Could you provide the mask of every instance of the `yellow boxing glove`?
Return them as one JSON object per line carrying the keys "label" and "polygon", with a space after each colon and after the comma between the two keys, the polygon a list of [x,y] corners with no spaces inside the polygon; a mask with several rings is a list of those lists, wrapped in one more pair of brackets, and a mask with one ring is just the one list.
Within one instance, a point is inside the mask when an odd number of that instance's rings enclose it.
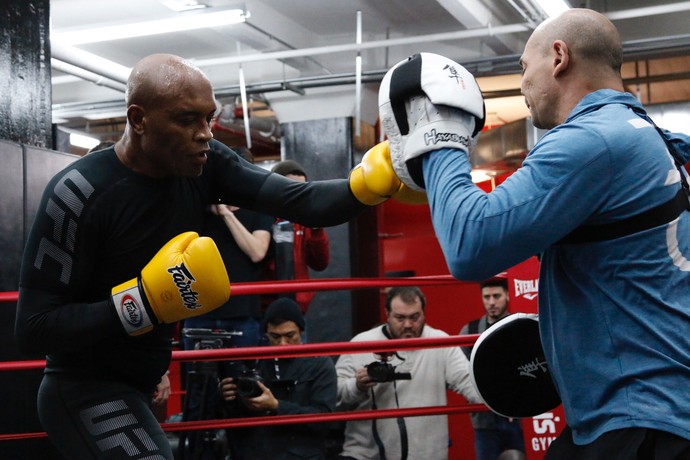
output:
{"label": "yellow boxing glove", "polygon": [[376,145],[366,152],[359,164],[352,169],[349,176],[350,189],[355,197],[364,204],[372,206],[380,204],[392,196],[404,203],[417,204],[426,203],[426,194],[412,190],[402,183],[394,171],[391,161],[388,140]]}
{"label": "yellow boxing glove", "polygon": [[427,194],[424,192],[417,191],[410,188],[406,185],[402,183],[399,191],[392,197],[397,201],[407,204],[427,204],[428,202]]}
{"label": "yellow boxing glove", "polygon": [[207,237],[200,237],[196,232],[185,232],[173,238],[165,244],[144,268],[138,277],[112,288],[112,302],[125,329],[131,335],[139,335],[151,331],[157,323],[170,323],[209,312],[224,304],[230,298],[230,285],[227,272],[219,252],[213,240]]}

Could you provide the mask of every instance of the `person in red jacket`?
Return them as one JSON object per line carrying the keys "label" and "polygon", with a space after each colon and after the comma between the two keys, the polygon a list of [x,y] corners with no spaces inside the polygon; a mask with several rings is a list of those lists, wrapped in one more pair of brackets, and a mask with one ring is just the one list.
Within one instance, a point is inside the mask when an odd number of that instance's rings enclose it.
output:
{"label": "person in red jacket", "polygon": [[[272,278],[280,280],[293,280],[309,279],[309,270],[322,271],[327,268],[330,258],[329,238],[323,228],[313,228],[278,219],[273,225],[274,256],[268,263]],[[294,180],[302,182],[307,182],[307,175],[303,167],[294,160],[285,160],[278,163],[273,167],[272,171]],[[298,304],[302,313],[305,314],[316,292],[298,292],[291,296]]]}

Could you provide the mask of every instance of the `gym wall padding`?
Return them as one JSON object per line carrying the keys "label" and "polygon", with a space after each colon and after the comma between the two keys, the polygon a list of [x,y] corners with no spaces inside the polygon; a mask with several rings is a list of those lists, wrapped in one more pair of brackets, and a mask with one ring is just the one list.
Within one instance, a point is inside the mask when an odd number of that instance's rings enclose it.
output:
{"label": "gym wall padding", "polygon": [[[59,171],[78,158],[74,155],[4,141],[0,141],[0,160],[4,166],[0,170],[0,237],[3,259],[0,271],[0,290],[5,291],[18,291],[19,275],[24,244],[39,205],[40,199],[47,182]],[[36,396],[41,377],[41,371],[4,372],[0,378],[0,394],[4,395],[2,410],[0,414],[0,434],[42,431],[36,413]],[[10,441],[0,443],[0,458],[13,460],[60,459],[46,439]],[[16,303],[0,303],[0,361],[13,361],[29,359],[43,359],[43,356],[29,356],[19,353],[14,340],[14,328]]]}
{"label": "gym wall padding", "polygon": [[[0,266],[0,290],[5,291],[17,291],[20,263],[24,240],[24,204],[23,182],[24,173],[22,149],[21,145],[0,140],[0,162],[3,166],[0,170],[0,242],[3,262]],[[7,305],[2,305],[3,312],[9,309]]]}

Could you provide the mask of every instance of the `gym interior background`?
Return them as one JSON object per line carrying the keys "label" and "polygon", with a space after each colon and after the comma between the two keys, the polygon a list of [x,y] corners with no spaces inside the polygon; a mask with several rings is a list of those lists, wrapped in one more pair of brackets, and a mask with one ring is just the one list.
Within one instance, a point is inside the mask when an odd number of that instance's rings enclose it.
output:
{"label": "gym interior background", "polygon": [[[4,166],[0,171],[0,238],[4,257],[0,272],[0,290],[16,291],[21,253],[43,187],[51,176],[100,141],[118,139],[124,125],[124,87],[130,67],[144,55],[165,51],[191,59],[209,75],[217,95],[219,112],[213,134],[229,146],[250,146],[258,163],[267,167],[281,158],[294,158],[310,170],[310,179],[343,178],[366,150],[382,138],[377,123],[377,89],[387,68],[418,51],[436,52],[455,59],[475,74],[486,99],[487,128],[472,159],[477,182],[490,188],[517,167],[540,134],[532,127],[519,88],[519,55],[533,27],[549,15],[535,0],[384,0],[378,1],[262,0],[3,0],[0,12],[0,157]],[[569,6],[591,8],[607,14],[621,32],[624,48],[623,76],[627,89],[648,106],[658,124],[669,129],[690,131],[690,5],[689,1],[570,0]],[[435,245],[424,208],[409,210],[393,204],[370,210],[354,222],[328,229],[333,255],[329,269],[314,276],[329,278],[369,276],[376,277],[396,272],[427,275],[448,273]],[[343,341],[380,320],[380,293],[364,291],[319,292],[310,310],[310,341]],[[3,373],[0,388],[3,399],[0,434],[41,431],[35,416],[35,393],[39,372]],[[448,333],[455,334],[462,323],[482,313],[477,286],[465,285],[452,292],[428,288],[429,303],[439,308],[428,316],[432,325],[450,324]],[[0,361],[28,359],[17,352],[13,342],[14,304],[0,304]],[[46,441],[0,443],[0,459],[50,458]],[[448,302],[451,297],[467,303],[464,309]]]}

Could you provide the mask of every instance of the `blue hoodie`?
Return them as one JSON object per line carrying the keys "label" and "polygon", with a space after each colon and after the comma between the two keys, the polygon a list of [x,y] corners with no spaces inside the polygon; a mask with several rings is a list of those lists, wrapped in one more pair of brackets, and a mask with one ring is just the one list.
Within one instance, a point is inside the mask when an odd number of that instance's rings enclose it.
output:
{"label": "blue hoodie", "polygon": [[[545,352],[564,406],[566,418],[577,444],[588,444],[607,431],[630,427],[645,427],[666,431],[690,439],[690,242],[690,211],[669,223],[609,241],[574,244],[555,244],[577,227],[618,221],[655,207],[671,199],[680,188],[680,176],[658,132],[630,109],[642,107],[632,95],[612,90],[599,90],[584,97],[562,124],[547,132],[525,159],[522,167],[488,195],[472,184],[468,158],[464,151],[446,149],[433,152],[424,157],[423,167],[434,227],[450,270],[458,280],[483,280],[534,255],[541,254],[539,297],[540,328]],[[686,163],[690,160],[690,136],[669,134]]]}

